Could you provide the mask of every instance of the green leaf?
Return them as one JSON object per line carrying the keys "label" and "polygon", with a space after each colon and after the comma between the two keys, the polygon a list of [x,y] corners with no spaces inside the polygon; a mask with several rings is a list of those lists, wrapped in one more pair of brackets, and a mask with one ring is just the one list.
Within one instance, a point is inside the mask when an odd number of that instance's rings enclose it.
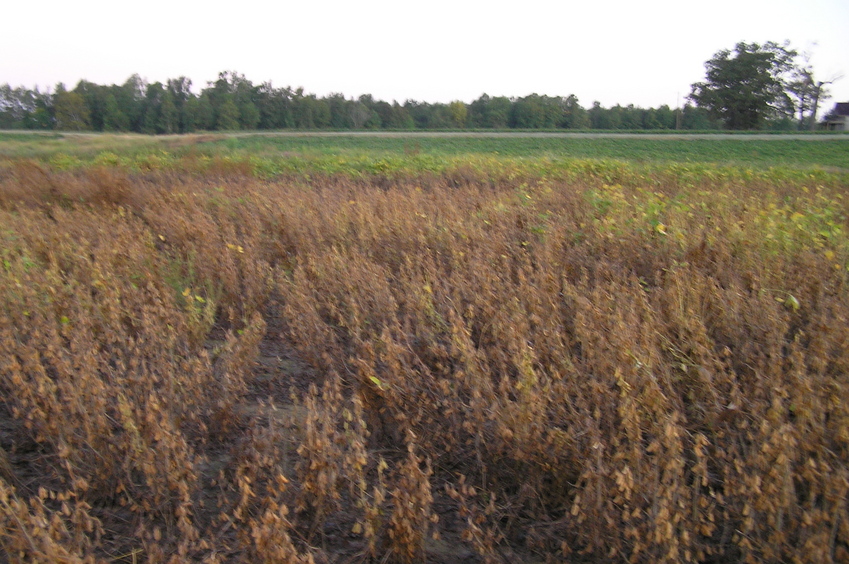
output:
{"label": "green leaf", "polygon": [[799,302],[797,298],[792,295],[788,294],[787,298],[784,300],[784,304],[788,309],[792,309],[794,311],[798,311],[801,307]]}

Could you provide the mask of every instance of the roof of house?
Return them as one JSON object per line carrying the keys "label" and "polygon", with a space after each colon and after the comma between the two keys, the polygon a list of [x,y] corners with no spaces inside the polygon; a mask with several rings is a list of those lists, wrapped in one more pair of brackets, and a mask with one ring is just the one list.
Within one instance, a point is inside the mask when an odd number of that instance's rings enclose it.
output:
{"label": "roof of house", "polygon": [[836,114],[839,116],[849,116],[849,102],[842,103],[836,103]]}

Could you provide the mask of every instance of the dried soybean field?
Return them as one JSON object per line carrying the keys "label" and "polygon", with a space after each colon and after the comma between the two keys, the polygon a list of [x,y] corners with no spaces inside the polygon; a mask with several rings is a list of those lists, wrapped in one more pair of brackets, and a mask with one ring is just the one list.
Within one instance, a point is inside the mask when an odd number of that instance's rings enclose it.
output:
{"label": "dried soybean field", "polygon": [[696,150],[684,140],[509,138],[234,136],[35,136],[1,134],[0,147],[0,559],[16,562],[849,562],[849,220],[847,140],[835,140],[715,141]]}

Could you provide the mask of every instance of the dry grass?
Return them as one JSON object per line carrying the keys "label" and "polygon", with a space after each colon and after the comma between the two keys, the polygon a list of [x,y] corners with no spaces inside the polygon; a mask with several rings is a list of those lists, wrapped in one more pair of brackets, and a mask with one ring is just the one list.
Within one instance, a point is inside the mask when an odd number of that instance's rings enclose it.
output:
{"label": "dry grass", "polygon": [[[459,167],[440,173],[258,179],[237,163],[187,171],[132,171],[106,165],[61,172],[26,160],[0,170],[0,440],[0,552],[10,561],[452,561],[469,549],[482,561],[824,562],[849,560],[849,408],[849,320],[846,180],[821,174],[809,182],[762,173],[692,178],[675,169],[554,175]],[[263,373],[257,360],[265,350],[290,351],[307,369]],[[459,547],[446,555],[440,535]]]}

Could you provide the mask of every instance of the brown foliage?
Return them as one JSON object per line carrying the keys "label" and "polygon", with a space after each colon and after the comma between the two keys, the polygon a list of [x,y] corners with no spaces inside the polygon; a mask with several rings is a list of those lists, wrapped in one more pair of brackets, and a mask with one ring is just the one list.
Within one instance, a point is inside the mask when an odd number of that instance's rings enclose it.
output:
{"label": "brown foliage", "polygon": [[[133,174],[106,167],[58,173],[35,163],[21,161],[0,175],[0,357],[0,548],[10,560],[116,561],[140,554],[149,561],[313,561],[338,551],[356,559],[415,561],[436,557],[429,534],[456,535],[487,561],[529,557],[583,561],[841,561],[849,549],[849,410],[849,312],[844,185],[808,187],[705,179],[696,188],[667,174],[611,186],[596,178],[511,177],[495,182],[471,167],[420,178],[256,180],[245,170],[218,164],[201,173],[145,172]],[[312,370],[259,381],[255,363],[262,346],[293,350]],[[265,392],[296,414],[282,424]]]}

